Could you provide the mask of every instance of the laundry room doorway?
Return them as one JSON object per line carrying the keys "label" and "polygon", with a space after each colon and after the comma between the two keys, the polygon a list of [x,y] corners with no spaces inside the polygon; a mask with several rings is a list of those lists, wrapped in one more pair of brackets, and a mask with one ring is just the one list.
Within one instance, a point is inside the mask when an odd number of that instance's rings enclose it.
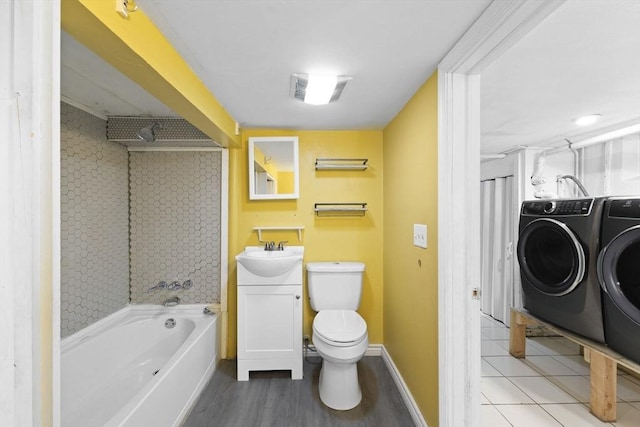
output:
{"label": "laundry room doorway", "polygon": [[483,180],[481,186],[481,311],[509,326],[509,311],[512,306],[519,305],[520,295],[519,273],[514,252],[517,229],[517,197],[514,193],[516,183],[513,176],[507,176]]}

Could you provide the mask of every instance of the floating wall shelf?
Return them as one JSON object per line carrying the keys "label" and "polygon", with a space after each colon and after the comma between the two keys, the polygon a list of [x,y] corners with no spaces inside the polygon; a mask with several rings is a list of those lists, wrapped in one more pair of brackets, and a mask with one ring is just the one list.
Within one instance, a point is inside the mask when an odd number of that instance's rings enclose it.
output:
{"label": "floating wall shelf", "polygon": [[367,210],[367,203],[316,203],[314,207],[317,216],[364,216]]}
{"label": "floating wall shelf", "polygon": [[315,170],[366,170],[368,167],[367,163],[369,159],[351,158],[317,158],[315,164]]}
{"label": "floating wall shelf", "polygon": [[253,230],[258,232],[258,238],[259,242],[264,243],[262,240],[262,231],[281,231],[292,230],[297,231],[298,235],[298,241],[302,242],[302,231],[304,228],[304,226],[266,226],[264,227],[253,227]]}

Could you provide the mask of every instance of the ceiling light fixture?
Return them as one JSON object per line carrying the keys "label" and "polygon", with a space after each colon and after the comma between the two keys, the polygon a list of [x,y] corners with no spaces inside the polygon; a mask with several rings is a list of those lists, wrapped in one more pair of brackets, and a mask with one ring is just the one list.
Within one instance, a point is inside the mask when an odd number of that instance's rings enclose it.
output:
{"label": "ceiling light fixture", "polygon": [[294,98],[313,105],[322,105],[337,101],[340,97],[347,83],[352,78],[348,76],[322,75],[293,73],[291,76],[290,83],[290,96]]}
{"label": "ceiling light fixture", "polygon": [[321,75],[310,75],[306,89],[304,102],[314,105],[328,104],[333,95],[337,81],[337,76]]}
{"label": "ceiling light fixture", "polygon": [[581,117],[577,118],[573,120],[576,125],[581,126],[587,126],[595,123],[600,120],[601,116],[600,114],[590,114],[592,115],[588,115]]}

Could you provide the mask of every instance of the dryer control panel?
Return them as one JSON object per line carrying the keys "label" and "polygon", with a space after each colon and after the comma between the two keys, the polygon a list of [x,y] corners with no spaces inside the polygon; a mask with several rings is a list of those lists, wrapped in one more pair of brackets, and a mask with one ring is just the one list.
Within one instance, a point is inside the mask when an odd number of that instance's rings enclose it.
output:
{"label": "dryer control panel", "polygon": [[628,218],[640,218],[640,199],[618,199],[616,200],[611,200],[610,205],[608,217]]}
{"label": "dryer control panel", "polygon": [[590,214],[593,205],[594,199],[591,198],[587,199],[574,199],[552,200],[546,200],[524,201],[522,207],[522,215],[537,216],[586,216]]}

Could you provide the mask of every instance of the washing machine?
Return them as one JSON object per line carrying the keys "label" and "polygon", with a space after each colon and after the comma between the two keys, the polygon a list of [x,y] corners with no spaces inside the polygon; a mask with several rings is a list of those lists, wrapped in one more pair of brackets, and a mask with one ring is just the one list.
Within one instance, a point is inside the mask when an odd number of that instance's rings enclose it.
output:
{"label": "washing machine", "polygon": [[520,266],[523,295],[523,305],[529,312],[553,324],[601,343],[605,342],[602,312],[602,303],[600,286],[597,273],[597,260],[600,247],[599,240],[604,198],[582,198],[576,199],[538,200],[523,202],[520,217],[517,256]]}
{"label": "washing machine", "polygon": [[605,335],[607,343],[612,349],[640,364],[640,196],[630,198],[611,198],[605,202],[601,231],[601,241],[603,248],[598,259],[598,272],[603,292],[603,310]]}

